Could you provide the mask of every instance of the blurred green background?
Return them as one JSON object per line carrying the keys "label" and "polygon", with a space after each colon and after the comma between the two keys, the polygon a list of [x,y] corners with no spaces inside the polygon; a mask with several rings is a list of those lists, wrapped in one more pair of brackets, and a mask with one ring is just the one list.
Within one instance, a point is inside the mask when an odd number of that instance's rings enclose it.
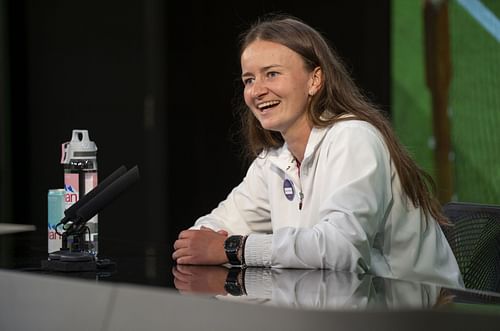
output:
{"label": "blurred green background", "polygon": [[[478,22],[476,18],[456,0],[449,0],[449,24],[452,70],[452,79],[450,89],[449,109],[454,160],[454,200],[483,203],[500,204],[500,42]],[[392,5],[392,47],[391,51],[392,63],[392,108],[393,124],[400,138],[421,167],[434,176],[431,95],[425,83],[423,1],[393,0]],[[493,15],[498,27],[500,14],[500,0],[483,0],[479,2]]]}

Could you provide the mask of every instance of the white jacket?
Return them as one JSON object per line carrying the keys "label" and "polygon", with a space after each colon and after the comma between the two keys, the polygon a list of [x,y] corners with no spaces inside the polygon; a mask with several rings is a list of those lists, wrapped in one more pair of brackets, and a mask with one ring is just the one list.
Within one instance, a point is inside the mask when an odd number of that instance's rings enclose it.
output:
{"label": "white jacket", "polygon": [[318,268],[342,270],[360,273],[369,272],[380,276],[428,282],[451,286],[462,286],[462,280],[456,260],[437,222],[433,218],[426,219],[420,208],[415,208],[411,202],[405,198],[397,173],[383,138],[376,128],[367,122],[356,120],[346,120],[324,129],[314,128],[310,135],[299,174],[296,163],[286,144],[281,148],[264,153],[254,160],[241,184],[235,188],[223,202],[209,214],[197,220],[194,227],[207,226],[215,230],[226,229],[232,234],[249,234],[244,251],[246,264],[250,266],[265,266],[287,268]]}

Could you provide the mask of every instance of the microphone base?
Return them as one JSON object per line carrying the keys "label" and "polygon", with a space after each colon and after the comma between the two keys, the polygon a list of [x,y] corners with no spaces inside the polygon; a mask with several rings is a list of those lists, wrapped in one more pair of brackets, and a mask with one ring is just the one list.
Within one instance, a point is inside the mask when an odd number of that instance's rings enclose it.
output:
{"label": "microphone base", "polygon": [[92,254],[85,252],[78,252],[66,250],[60,250],[55,252],[50,253],[48,259],[41,261],[41,266],[43,270],[65,272],[72,272],[93,271],[97,270],[96,258]]}

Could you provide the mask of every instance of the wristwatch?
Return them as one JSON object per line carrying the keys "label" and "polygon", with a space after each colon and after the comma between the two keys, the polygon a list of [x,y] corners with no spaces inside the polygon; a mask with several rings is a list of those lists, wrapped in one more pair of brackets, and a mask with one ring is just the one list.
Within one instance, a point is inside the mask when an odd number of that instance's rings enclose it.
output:
{"label": "wristwatch", "polygon": [[[239,268],[230,268],[226,279],[224,288],[227,293],[233,296],[237,296],[246,295],[246,292],[244,284],[244,275],[245,269]],[[240,279],[240,273],[242,276]],[[241,281],[238,280],[241,279]]]}
{"label": "wristwatch", "polygon": [[239,235],[233,235],[235,236],[230,236],[225,240],[224,245],[225,252],[230,264],[233,265],[242,265],[242,260],[241,262],[238,256],[238,252],[242,245],[243,241],[243,236]]}

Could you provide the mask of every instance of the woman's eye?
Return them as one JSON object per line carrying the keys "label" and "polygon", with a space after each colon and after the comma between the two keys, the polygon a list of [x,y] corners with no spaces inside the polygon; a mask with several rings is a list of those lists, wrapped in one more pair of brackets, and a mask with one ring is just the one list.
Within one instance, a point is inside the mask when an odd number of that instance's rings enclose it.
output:
{"label": "woman's eye", "polygon": [[251,84],[254,80],[254,78],[247,78],[243,80],[243,84],[246,85],[247,85]]}

